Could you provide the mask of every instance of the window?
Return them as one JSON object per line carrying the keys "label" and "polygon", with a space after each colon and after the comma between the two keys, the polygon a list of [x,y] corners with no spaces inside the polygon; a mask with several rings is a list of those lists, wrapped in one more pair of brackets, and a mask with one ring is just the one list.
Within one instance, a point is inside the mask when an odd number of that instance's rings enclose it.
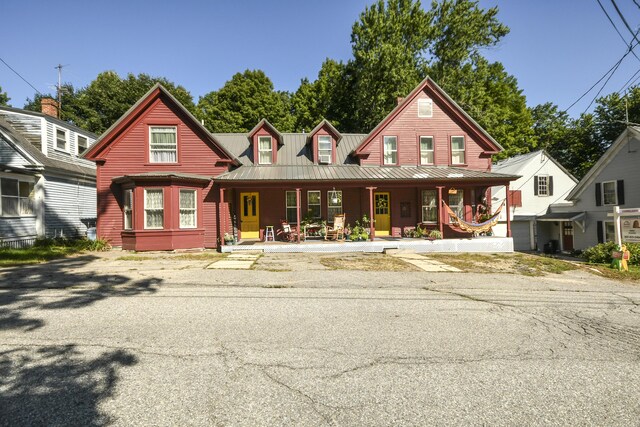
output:
{"label": "window", "polygon": [[258,148],[259,164],[272,164],[273,153],[272,144],[272,138],[269,136],[260,136],[258,139]]}
{"label": "window", "polygon": [[393,136],[385,136],[383,141],[384,147],[384,165],[392,165],[397,163],[397,137]]}
{"label": "window", "polygon": [[451,136],[451,164],[465,164],[465,141],[463,136]]}
{"label": "window", "polygon": [[617,205],[617,198],[616,189],[617,185],[616,181],[610,181],[606,182],[602,182],[603,205]]}
{"label": "window", "polygon": [[79,135],[77,135],[77,144],[76,142],[77,148],[77,154],[80,154],[86,150],[88,146],[88,141],[86,137]]}
{"label": "window", "polygon": [[616,240],[615,235],[615,230],[614,223],[612,222],[604,222],[604,234],[605,242],[610,241],[614,241]]}
{"label": "window", "polygon": [[547,176],[538,176],[538,191],[537,195],[542,196],[547,196],[549,195],[548,186],[549,177]]}
{"label": "window", "polygon": [[319,135],[318,138],[318,162],[321,163],[328,164],[332,163],[332,144],[331,137],[326,135]]}
{"label": "window", "polygon": [[124,191],[123,211],[124,219],[124,229],[129,230],[133,229],[133,225],[132,221],[133,215],[132,216],[133,200],[133,190],[129,189]]}
{"label": "window", "polygon": [[34,184],[26,181],[20,181],[16,179],[2,178],[0,184],[2,216],[10,217],[17,216],[26,216],[33,215]]}
{"label": "window", "polygon": [[312,218],[317,219],[321,218],[321,191],[308,191],[307,195],[308,209],[308,213]]}
{"label": "window", "polygon": [[57,128],[56,126],[56,144],[55,148],[59,150],[66,151],[68,151],[67,144],[67,132],[65,129]]}
{"label": "window", "polygon": [[434,164],[434,156],[433,137],[429,136],[421,136],[420,139],[420,162],[422,165],[429,164]]}
{"label": "window", "polygon": [[152,126],[150,129],[150,163],[177,163],[177,127],[173,126]]}
{"label": "window", "polygon": [[419,100],[418,101],[418,117],[430,118],[433,114],[433,103],[431,99],[421,99]]}
{"label": "window", "polygon": [[286,191],[286,218],[288,223],[297,224],[297,213],[296,192],[294,191]]}
{"label": "window", "polygon": [[163,229],[163,189],[150,189],[145,191],[145,229]]}
{"label": "window", "polygon": [[437,199],[436,190],[422,190],[422,223],[438,223],[438,214]]}
{"label": "window", "polygon": [[463,190],[449,190],[449,207],[456,213],[457,217],[461,219],[465,219],[464,210],[464,203]]}
{"label": "window", "polygon": [[181,189],[179,193],[180,226],[180,228],[196,228],[197,224],[197,217],[196,212],[197,208],[196,195],[196,190],[183,190]]}
{"label": "window", "polygon": [[329,190],[327,193],[327,208],[328,222],[333,223],[335,215],[343,214],[342,205],[342,190]]}

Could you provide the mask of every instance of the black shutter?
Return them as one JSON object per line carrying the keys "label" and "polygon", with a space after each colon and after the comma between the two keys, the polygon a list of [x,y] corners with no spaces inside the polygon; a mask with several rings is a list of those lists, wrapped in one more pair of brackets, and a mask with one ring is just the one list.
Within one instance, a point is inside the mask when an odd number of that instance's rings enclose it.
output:
{"label": "black shutter", "polygon": [[538,176],[534,176],[534,195],[538,196]]}
{"label": "black shutter", "polygon": [[604,237],[603,226],[603,222],[601,221],[597,221],[597,237],[598,243],[604,243]]}
{"label": "black shutter", "polygon": [[553,196],[553,176],[549,176],[548,179],[548,192],[549,196]]}
{"label": "black shutter", "polygon": [[601,190],[601,183],[597,182],[595,184],[595,194],[596,206],[600,206],[602,205]]}
{"label": "black shutter", "polygon": [[618,205],[624,205],[625,203],[624,190],[624,181],[622,180],[618,180],[617,183],[617,199]]}

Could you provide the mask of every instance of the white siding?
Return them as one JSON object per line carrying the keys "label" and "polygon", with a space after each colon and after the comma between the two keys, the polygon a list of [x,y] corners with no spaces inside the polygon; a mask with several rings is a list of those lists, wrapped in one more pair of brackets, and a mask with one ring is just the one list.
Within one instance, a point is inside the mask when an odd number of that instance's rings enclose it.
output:
{"label": "white siding", "polygon": [[34,215],[29,217],[9,218],[0,217],[0,240],[11,240],[21,238],[35,238],[36,234],[36,219]]}
{"label": "white siding", "polygon": [[22,155],[18,153],[14,147],[4,140],[0,133],[0,164],[1,164],[13,167],[23,167],[30,164]]}
{"label": "white siding", "polygon": [[[46,128],[46,138],[47,156],[52,159],[91,168],[95,168],[95,163],[91,161],[83,159],[77,156],[77,133],[73,130],[47,121]],[[67,130],[67,143],[68,151],[61,151],[56,148],[56,127]],[[95,139],[89,137],[85,134],[80,134],[87,137],[88,146],[91,146],[95,141]]]}
{"label": "white siding", "polygon": [[62,234],[69,237],[82,236],[86,234],[86,223],[80,220],[96,218],[96,195],[95,184],[73,179],[64,179],[53,176],[46,176],[45,199],[45,221],[46,233],[48,237],[58,236]]}

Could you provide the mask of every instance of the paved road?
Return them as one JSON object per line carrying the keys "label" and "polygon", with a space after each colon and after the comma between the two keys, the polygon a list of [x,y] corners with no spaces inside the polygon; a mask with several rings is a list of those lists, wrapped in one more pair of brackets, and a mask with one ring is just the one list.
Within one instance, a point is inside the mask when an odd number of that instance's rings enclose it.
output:
{"label": "paved road", "polygon": [[[165,263],[136,265],[82,257],[41,266],[0,272],[0,425],[367,425],[640,425],[640,288],[602,280],[581,271],[535,279],[511,275],[475,275],[459,273],[326,271],[307,256],[307,267],[285,271],[210,271],[197,263],[179,267]],[[260,261],[275,270],[274,260],[267,257]],[[301,265],[300,258],[286,265]]]}

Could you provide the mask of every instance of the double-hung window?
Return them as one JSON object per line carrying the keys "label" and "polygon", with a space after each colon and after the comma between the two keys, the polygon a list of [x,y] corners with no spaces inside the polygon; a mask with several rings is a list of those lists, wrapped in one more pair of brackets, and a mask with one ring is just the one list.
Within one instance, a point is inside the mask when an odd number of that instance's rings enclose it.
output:
{"label": "double-hung window", "polygon": [[612,241],[612,242],[616,240],[614,222],[604,222],[604,234],[605,242]]}
{"label": "double-hung window", "polygon": [[438,219],[438,214],[437,199],[436,190],[422,190],[422,223],[436,223]]}
{"label": "double-hung window", "polygon": [[307,193],[308,211],[308,215],[315,219],[321,219],[321,191],[308,191]]}
{"label": "double-hung window", "polygon": [[150,126],[150,148],[150,163],[177,163],[177,126]]}
{"label": "double-hung window", "polygon": [[463,190],[455,190],[455,192],[450,190],[449,195],[449,207],[454,211],[458,218],[465,220],[464,209],[464,203]]}
{"label": "double-hung window", "polygon": [[163,214],[164,210],[163,193],[163,189],[145,189],[145,229],[163,229]]}
{"label": "double-hung window", "polygon": [[181,189],[179,193],[180,226],[180,228],[196,228],[197,224],[197,211],[196,190]]}
{"label": "double-hung window", "polygon": [[7,178],[2,178],[0,184],[1,202],[2,216],[6,216],[10,217],[17,216],[26,216],[33,215],[33,206],[34,184],[30,182]]}
{"label": "double-hung window", "polygon": [[327,135],[318,135],[318,163],[328,164],[332,163],[332,144],[331,137]]}
{"label": "double-hung window", "polygon": [[617,186],[617,182],[615,181],[602,182],[603,205],[617,205],[617,194],[616,190]]}
{"label": "double-hung window", "polygon": [[64,129],[56,127],[56,137],[55,148],[59,150],[66,151],[68,151],[68,132]]}
{"label": "double-hung window", "polygon": [[286,218],[288,223],[297,224],[297,210],[296,195],[296,191],[286,191]]}
{"label": "double-hung window", "polygon": [[461,164],[465,164],[465,140],[464,136],[451,136],[451,164],[454,165]]}
{"label": "double-hung window", "polygon": [[76,138],[77,154],[79,155],[86,150],[88,145],[88,141],[86,137],[79,135],[78,134]]}
{"label": "double-hung window", "polygon": [[425,118],[429,118],[433,116],[433,103],[431,99],[422,99],[418,100],[418,117]]}
{"label": "double-hung window", "polygon": [[259,164],[272,164],[273,160],[273,153],[272,140],[271,136],[259,136],[258,141],[258,150]]}
{"label": "double-hung window", "polygon": [[384,165],[393,165],[397,164],[397,136],[384,136],[383,140],[384,150],[383,157],[384,155],[383,161]]}
{"label": "double-hung window", "polygon": [[434,164],[434,155],[433,136],[420,136],[420,164],[425,165]]}
{"label": "double-hung window", "polygon": [[537,195],[540,196],[549,196],[549,176],[545,175],[539,175],[538,178],[537,191]]}
{"label": "double-hung window", "polygon": [[133,216],[133,189],[129,189],[124,191],[123,211],[124,219],[124,229],[129,230],[133,229],[133,222],[132,224]]}
{"label": "double-hung window", "polygon": [[333,222],[335,216],[343,213],[342,202],[342,190],[331,190],[327,192],[327,208],[328,222]]}

